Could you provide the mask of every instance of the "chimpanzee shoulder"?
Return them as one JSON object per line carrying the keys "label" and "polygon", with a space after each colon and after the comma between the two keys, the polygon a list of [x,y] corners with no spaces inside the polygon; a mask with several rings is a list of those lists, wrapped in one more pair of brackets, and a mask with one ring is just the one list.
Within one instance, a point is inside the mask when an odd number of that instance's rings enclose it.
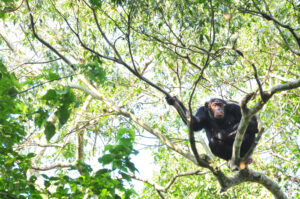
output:
{"label": "chimpanzee shoulder", "polygon": [[204,107],[206,106],[203,106],[199,107],[199,108],[196,113],[197,116],[203,116],[201,117],[208,116],[208,112],[206,108]]}
{"label": "chimpanzee shoulder", "polygon": [[241,109],[239,105],[238,104],[230,103],[229,105],[228,103],[225,107],[225,114],[234,114],[234,116],[241,118]]}
{"label": "chimpanzee shoulder", "polygon": [[206,110],[205,106],[201,106],[197,111],[194,117],[195,120],[193,124],[193,130],[196,131],[200,130],[206,126],[207,126],[208,123],[210,118],[209,119],[209,115],[207,109]]}

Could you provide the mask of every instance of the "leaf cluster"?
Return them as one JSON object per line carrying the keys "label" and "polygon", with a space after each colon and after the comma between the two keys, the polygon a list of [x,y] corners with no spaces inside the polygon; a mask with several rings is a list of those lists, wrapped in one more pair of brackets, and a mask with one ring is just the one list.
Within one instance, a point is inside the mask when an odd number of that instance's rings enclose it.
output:
{"label": "leaf cluster", "polygon": [[116,145],[106,145],[105,148],[104,152],[106,152],[107,153],[97,160],[104,165],[106,165],[111,164],[112,168],[112,170],[116,170],[116,169],[124,172],[128,172],[129,171],[134,172],[137,170],[134,165],[130,160],[130,155],[132,154],[136,155],[137,151],[133,149],[133,145],[135,137],[135,136],[134,132],[130,129],[122,128],[117,132],[116,141]]}

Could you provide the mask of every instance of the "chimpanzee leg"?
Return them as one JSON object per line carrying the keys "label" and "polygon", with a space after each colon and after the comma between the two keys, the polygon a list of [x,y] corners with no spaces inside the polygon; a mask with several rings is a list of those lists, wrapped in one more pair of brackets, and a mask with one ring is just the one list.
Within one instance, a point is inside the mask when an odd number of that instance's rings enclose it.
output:
{"label": "chimpanzee leg", "polygon": [[231,159],[232,151],[232,146],[228,145],[220,140],[212,138],[211,137],[209,144],[209,146],[213,154],[216,156],[226,160],[230,160]]}
{"label": "chimpanzee leg", "polygon": [[255,134],[252,134],[246,133],[244,136],[243,142],[241,148],[241,152],[240,154],[242,158],[246,153],[247,153],[255,139]]}

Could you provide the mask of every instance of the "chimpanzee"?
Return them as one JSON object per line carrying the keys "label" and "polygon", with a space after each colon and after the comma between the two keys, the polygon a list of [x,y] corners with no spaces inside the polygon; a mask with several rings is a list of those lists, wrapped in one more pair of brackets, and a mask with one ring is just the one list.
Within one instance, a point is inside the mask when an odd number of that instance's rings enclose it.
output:
{"label": "chimpanzee", "polygon": [[[233,144],[239,123],[241,119],[241,109],[239,105],[235,104],[228,103],[222,99],[214,98],[207,102],[202,106],[198,109],[196,115],[193,115],[192,122],[192,127],[194,131],[198,131],[204,128],[209,142],[209,146],[211,150],[214,155],[228,161],[231,159],[232,154],[232,150]],[[257,121],[256,117],[252,117],[250,121],[244,136],[242,144],[240,154],[242,158],[249,149],[255,138],[255,133],[258,133]],[[175,97],[166,97],[167,103],[170,105],[174,105],[175,101],[177,101],[185,112],[187,111],[183,104]],[[250,164],[252,162],[252,158],[249,158],[246,162],[246,164]]]}

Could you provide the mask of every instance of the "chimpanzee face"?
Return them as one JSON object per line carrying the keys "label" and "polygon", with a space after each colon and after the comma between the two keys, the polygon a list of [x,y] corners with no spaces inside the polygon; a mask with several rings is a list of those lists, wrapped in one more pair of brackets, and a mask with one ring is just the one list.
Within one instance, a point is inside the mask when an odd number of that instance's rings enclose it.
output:
{"label": "chimpanzee face", "polygon": [[207,109],[209,113],[209,116],[212,118],[216,119],[220,119],[224,118],[225,112],[225,108],[226,102],[224,100],[218,99],[213,99],[208,102],[206,102],[205,106]]}
{"label": "chimpanzee face", "polygon": [[214,117],[214,118],[219,119],[223,118],[224,116],[224,109],[225,105],[223,103],[219,102],[214,102],[212,103],[211,104],[211,109],[213,113]]}

